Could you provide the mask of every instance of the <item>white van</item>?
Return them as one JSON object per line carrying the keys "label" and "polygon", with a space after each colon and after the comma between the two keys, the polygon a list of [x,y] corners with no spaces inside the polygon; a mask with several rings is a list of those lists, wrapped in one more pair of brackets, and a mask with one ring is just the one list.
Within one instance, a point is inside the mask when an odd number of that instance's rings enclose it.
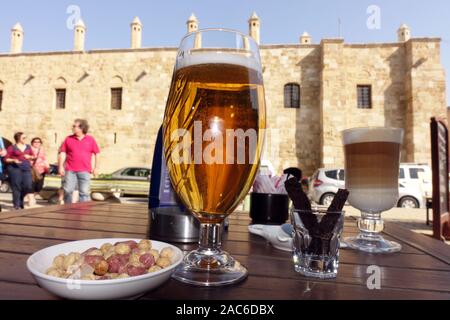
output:
{"label": "white van", "polygon": [[[428,165],[424,164],[419,164],[405,163],[400,165],[400,169],[399,180],[400,184],[404,186],[406,190],[410,190],[421,195],[423,199],[415,199],[419,203],[418,207],[423,208],[426,206],[426,198],[432,196],[432,173],[431,169]],[[398,205],[401,207],[415,207],[417,206],[408,205],[407,201],[404,200],[402,205]]]}

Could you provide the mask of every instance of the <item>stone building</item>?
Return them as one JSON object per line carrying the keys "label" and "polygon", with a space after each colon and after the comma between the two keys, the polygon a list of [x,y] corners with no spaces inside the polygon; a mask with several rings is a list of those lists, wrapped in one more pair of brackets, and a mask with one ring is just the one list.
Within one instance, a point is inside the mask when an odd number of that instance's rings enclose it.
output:
{"label": "stone building", "polygon": [[[406,133],[402,161],[430,163],[429,120],[431,116],[446,117],[445,73],[441,63],[439,38],[411,38],[411,30],[403,24],[398,31],[398,41],[393,43],[349,44],[342,39],[324,39],[317,43],[305,31],[298,44],[261,44],[261,51],[266,92],[268,129],[267,148],[264,156],[279,171],[288,166],[301,166],[309,175],[318,167],[343,167],[343,155],[340,132],[347,128],[365,126],[391,126],[404,128]],[[11,141],[15,131],[24,130],[30,137],[37,135],[44,139],[51,161],[56,160],[58,146],[69,132],[74,118],[87,118],[102,149],[102,172],[109,172],[128,165],[150,165],[157,132],[161,124],[171,79],[177,48],[142,48],[143,25],[137,17],[131,24],[131,49],[85,50],[85,37],[89,36],[89,30],[81,20],[74,27],[74,50],[69,52],[51,52],[29,53],[21,51],[25,33],[19,23],[11,29],[11,52],[0,54],[0,134]],[[249,20],[249,32],[259,43],[261,20],[254,13]],[[200,24],[193,14],[186,23],[188,33],[197,30]]]}

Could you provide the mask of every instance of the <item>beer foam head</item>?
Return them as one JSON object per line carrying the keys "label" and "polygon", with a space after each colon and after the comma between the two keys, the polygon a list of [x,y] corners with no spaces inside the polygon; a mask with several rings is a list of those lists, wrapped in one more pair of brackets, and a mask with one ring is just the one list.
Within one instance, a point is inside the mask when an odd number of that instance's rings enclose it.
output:
{"label": "beer foam head", "polygon": [[261,67],[259,61],[259,57],[255,57],[251,52],[245,51],[237,51],[205,50],[198,50],[193,49],[183,57],[177,57],[177,69],[196,65],[207,64],[228,64],[242,66],[256,71],[260,71]]}
{"label": "beer foam head", "polygon": [[397,143],[402,144],[404,132],[403,129],[395,128],[372,127],[370,128],[359,128],[351,129],[343,131],[343,135],[342,136],[344,145],[359,143],[372,142],[386,142]]}

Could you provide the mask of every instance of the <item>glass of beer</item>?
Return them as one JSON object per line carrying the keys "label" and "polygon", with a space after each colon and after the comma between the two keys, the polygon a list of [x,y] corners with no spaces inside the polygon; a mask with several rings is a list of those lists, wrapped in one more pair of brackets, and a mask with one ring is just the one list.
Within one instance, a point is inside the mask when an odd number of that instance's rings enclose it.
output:
{"label": "glass of beer", "polygon": [[349,198],[349,204],[361,211],[361,217],[358,221],[358,227],[361,233],[356,237],[346,238],[344,242],[351,248],[371,253],[389,253],[401,251],[401,245],[395,242],[386,240],[380,235],[385,227],[380,214],[396,206],[399,196],[399,174],[400,154],[404,133],[403,129],[393,128],[359,128],[343,131],[343,142],[345,150],[345,179],[346,187],[350,193]]}
{"label": "glass of beer", "polygon": [[255,41],[248,36],[232,30],[216,29],[203,29],[189,34],[183,38],[178,51],[174,73],[165,113],[163,127],[164,153],[171,181],[175,191],[186,207],[201,223],[200,237],[198,249],[187,254],[182,264],[173,275],[174,279],[190,284],[202,286],[221,286],[235,283],[246,278],[247,269],[221,248],[221,233],[223,220],[233,212],[247,194],[252,185],[259,166],[266,122],[264,89],[259,49]]}

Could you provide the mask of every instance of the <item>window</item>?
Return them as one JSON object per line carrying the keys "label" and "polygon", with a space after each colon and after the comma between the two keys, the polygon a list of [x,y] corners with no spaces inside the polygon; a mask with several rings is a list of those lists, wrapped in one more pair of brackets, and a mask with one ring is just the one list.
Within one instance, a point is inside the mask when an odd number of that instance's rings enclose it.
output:
{"label": "window", "polygon": [[358,108],[363,109],[371,109],[372,107],[372,87],[369,85],[358,85],[357,88],[357,98]]}
{"label": "window", "polygon": [[137,172],[136,176],[144,178],[146,178],[150,175],[150,171],[146,169],[139,169]]}
{"label": "window", "polygon": [[410,168],[409,171],[411,180],[412,179],[419,179],[419,173],[421,173],[425,172],[425,170],[420,168]]}
{"label": "window", "polygon": [[345,181],[345,170],[340,170],[339,173],[339,180],[341,181]]}
{"label": "window", "polygon": [[3,97],[3,91],[0,90],[0,111],[2,111],[2,107]]}
{"label": "window", "polygon": [[56,89],[56,109],[65,109],[66,105],[66,89]]}
{"label": "window", "polygon": [[338,179],[338,174],[337,170],[332,170],[334,171],[327,171],[325,172],[325,176],[331,179],[336,180]]}
{"label": "window", "polygon": [[399,175],[399,179],[405,179],[405,172],[403,168],[401,168],[400,171]]}
{"label": "window", "polygon": [[284,86],[284,92],[285,108],[300,108],[300,88],[299,84],[291,83]]}
{"label": "window", "polygon": [[120,175],[124,176],[131,177],[136,177],[147,178],[150,174],[150,170],[143,168],[130,168],[126,170]]}
{"label": "window", "polygon": [[128,168],[128,169],[124,171],[121,175],[124,176],[131,176],[129,177],[134,176],[132,177],[136,176],[136,173],[138,169],[136,168]]}
{"label": "window", "polygon": [[114,110],[121,110],[122,108],[122,97],[123,89],[121,88],[112,88],[111,91],[111,109]]}

